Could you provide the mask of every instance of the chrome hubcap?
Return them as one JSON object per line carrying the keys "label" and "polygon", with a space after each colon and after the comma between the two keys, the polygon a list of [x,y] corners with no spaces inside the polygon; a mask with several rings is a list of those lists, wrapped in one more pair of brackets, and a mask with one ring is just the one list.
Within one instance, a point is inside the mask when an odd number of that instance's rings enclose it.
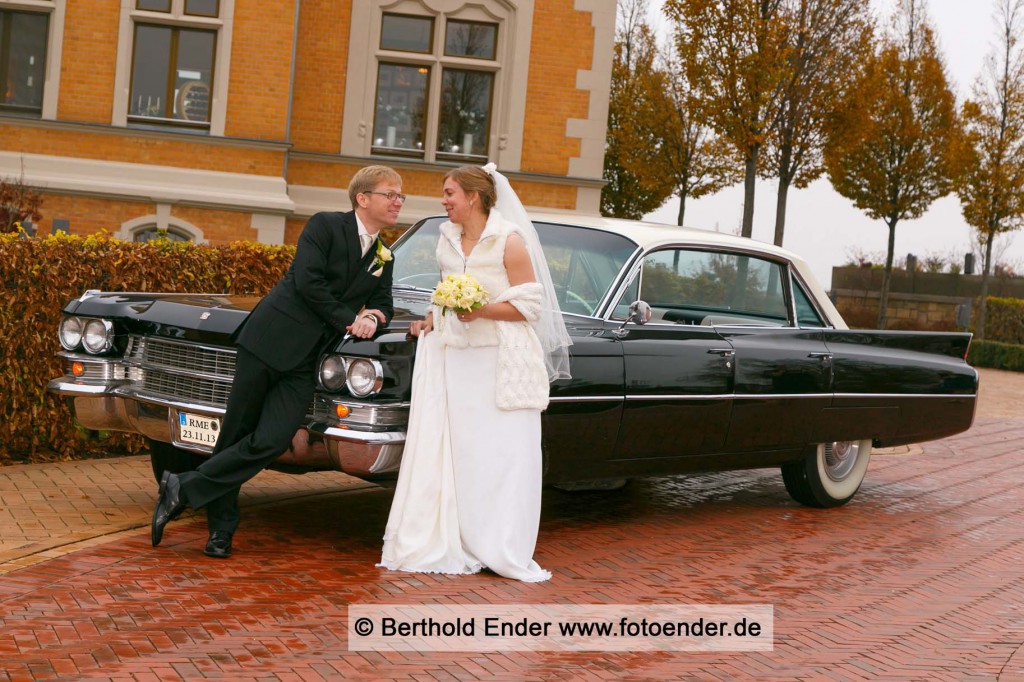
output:
{"label": "chrome hubcap", "polygon": [[833,481],[842,481],[850,474],[857,462],[859,451],[859,443],[852,441],[843,441],[841,442],[831,442],[823,444],[824,452],[824,467],[826,475]]}

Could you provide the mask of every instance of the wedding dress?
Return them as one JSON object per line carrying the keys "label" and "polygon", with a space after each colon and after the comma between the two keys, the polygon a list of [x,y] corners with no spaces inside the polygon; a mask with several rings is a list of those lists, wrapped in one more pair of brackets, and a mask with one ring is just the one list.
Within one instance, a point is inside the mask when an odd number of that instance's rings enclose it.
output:
{"label": "wedding dress", "polygon": [[[552,575],[533,560],[540,517],[542,470],[540,409],[498,409],[499,324],[525,325],[529,322],[499,323],[481,318],[465,324],[433,307],[434,330],[418,339],[413,381],[412,402],[406,444],[386,531],[380,566],[393,570],[456,574],[474,573],[485,567],[505,577],[531,582],[548,580]],[[494,301],[511,288],[503,264],[505,239],[518,228],[492,209],[482,236],[468,257],[463,257],[460,226],[445,222],[437,251],[442,277],[457,272],[474,274]],[[547,383],[539,343],[535,345],[543,384]]]}

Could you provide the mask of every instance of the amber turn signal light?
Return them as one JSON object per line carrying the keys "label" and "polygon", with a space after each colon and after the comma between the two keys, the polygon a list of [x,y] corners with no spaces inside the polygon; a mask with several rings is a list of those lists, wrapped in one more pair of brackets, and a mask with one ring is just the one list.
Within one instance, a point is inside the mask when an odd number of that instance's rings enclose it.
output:
{"label": "amber turn signal light", "polygon": [[337,404],[335,408],[336,414],[339,419],[345,418],[349,416],[350,410],[348,406],[341,404]]}

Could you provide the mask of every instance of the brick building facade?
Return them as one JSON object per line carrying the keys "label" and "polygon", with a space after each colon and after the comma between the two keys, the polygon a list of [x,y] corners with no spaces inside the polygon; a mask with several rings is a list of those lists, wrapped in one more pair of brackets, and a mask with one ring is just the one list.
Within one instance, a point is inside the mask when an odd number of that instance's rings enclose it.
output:
{"label": "brick building facade", "polygon": [[183,239],[219,244],[241,239],[293,244],[307,218],[319,210],[348,210],[347,184],[354,170],[372,163],[390,164],[401,172],[408,199],[401,215],[404,225],[440,211],[440,177],[454,165],[492,161],[507,174],[527,206],[585,212],[598,212],[615,20],[615,0],[73,0],[0,0],[0,78],[7,87],[0,104],[0,177],[19,177],[44,193],[42,232],[66,224],[72,234],[107,232],[125,239],[143,238],[157,228]]}

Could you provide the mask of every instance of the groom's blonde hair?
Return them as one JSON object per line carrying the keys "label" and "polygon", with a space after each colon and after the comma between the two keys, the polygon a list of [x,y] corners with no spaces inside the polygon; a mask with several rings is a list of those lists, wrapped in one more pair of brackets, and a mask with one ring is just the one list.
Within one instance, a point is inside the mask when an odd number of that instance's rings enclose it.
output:
{"label": "groom's blonde hair", "polygon": [[492,176],[481,167],[468,165],[454,168],[445,175],[443,181],[451,178],[467,193],[476,193],[480,199],[483,211],[488,214],[495,204],[497,199],[495,186]]}
{"label": "groom's blonde hair", "polygon": [[361,193],[365,194],[374,190],[380,183],[385,182],[395,184],[401,187],[402,183],[401,177],[392,167],[381,165],[372,165],[360,169],[351,178],[348,189],[351,205],[353,209],[358,206],[357,195]]}

